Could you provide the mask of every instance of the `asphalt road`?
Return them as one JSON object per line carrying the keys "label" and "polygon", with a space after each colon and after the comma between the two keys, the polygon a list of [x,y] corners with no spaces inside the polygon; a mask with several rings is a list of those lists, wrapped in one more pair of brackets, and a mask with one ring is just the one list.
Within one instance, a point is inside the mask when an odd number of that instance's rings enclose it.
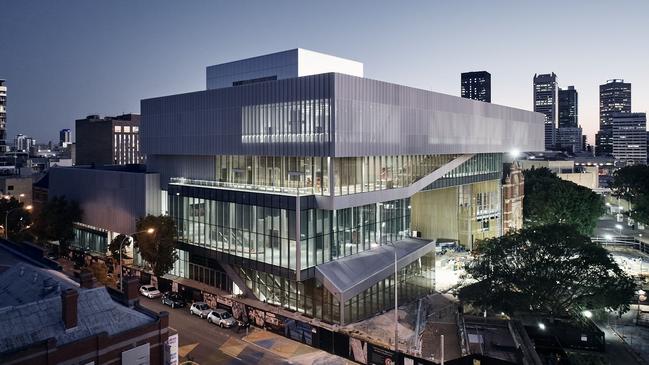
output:
{"label": "asphalt road", "polygon": [[173,309],[162,304],[159,299],[150,299],[140,296],[140,304],[156,312],[169,311],[169,326],[179,334],[179,354],[188,356],[181,357],[181,360],[191,360],[201,365],[216,364],[265,364],[287,364],[286,360],[263,348],[240,339],[246,335],[244,330],[237,334],[235,329],[223,329],[209,323],[205,320],[189,314],[188,308]]}

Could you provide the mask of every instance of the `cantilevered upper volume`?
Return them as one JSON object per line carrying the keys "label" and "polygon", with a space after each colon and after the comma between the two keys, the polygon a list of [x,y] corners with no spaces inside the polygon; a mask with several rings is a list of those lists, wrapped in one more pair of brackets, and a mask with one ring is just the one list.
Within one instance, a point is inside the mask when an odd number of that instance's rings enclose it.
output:
{"label": "cantilevered upper volume", "polygon": [[254,155],[320,156],[343,157],[377,155],[473,153],[500,153],[514,150],[544,150],[543,115],[500,105],[483,103],[448,95],[370,79],[335,73],[318,74],[143,100],[141,106],[143,127],[140,133],[142,146],[147,155],[194,155],[209,156],[229,154]]}
{"label": "cantilevered upper volume", "polygon": [[207,67],[207,89],[214,89],[248,84],[269,81],[333,72],[363,77],[363,64],[359,62],[300,48],[294,49],[211,66]]}

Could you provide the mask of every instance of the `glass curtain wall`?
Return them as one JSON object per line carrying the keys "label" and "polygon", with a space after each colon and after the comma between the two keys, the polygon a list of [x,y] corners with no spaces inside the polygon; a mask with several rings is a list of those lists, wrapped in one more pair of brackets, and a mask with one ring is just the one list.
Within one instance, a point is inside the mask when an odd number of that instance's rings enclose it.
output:
{"label": "glass curtain wall", "polygon": [[[237,256],[295,270],[296,266],[296,218],[294,210],[273,208],[218,201],[193,197],[170,195],[169,200],[170,213],[176,220],[180,241]],[[410,226],[410,199],[398,200],[332,211],[313,209],[301,211],[300,239],[301,243],[301,270],[341,257],[364,251],[376,246],[406,237]]]}
{"label": "glass curtain wall", "polygon": [[216,156],[216,181],[230,187],[267,191],[288,192],[292,193],[298,190],[303,194],[327,195],[329,190],[329,179],[327,157],[296,157],[246,156],[235,155],[233,156]]}
{"label": "glass curtain wall", "polygon": [[[299,190],[301,194],[330,195],[329,184],[328,157],[249,156],[237,155],[216,156],[216,185],[245,189],[294,193]],[[334,158],[332,162],[334,177],[334,195],[343,195],[406,187],[458,157],[458,155],[407,155],[403,156],[375,156]],[[460,176],[473,172],[474,163],[470,160],[464,170],[459,168],[453,173]],[[478,167],[482,167],[482,160],[478,160]]]}
{"label": "glass curtain wall", "polygon": [[102,255],[106,255],[108,248],[108,236],[107,232],[103,232],[85,229],[75,226],[73,229],[74,239],[71,246],[77,249],[91,251]]}
{"label": "glass curtain wall", "polygon": [[330,128],[330,117],[331,113],[329,99],[310,99],[267,104],[243,106],[241,111],[242,115],[242,143],[288,143],[324,142],[329,140]]}
{"label": "glass curtain wall", "polygon": [[[346,302],[344,311],[345,319],[344,323],[350,323],[359,321],[365,319],[382,312],[387,309],[394,308],[394,275],[380,281],[370,288]],[[407,303],[433,292],[435,283],[434,280],[434,253],[430,253],[423,256],[398,272],[398,286],[397,290],[399,303]]]}
{"label": "glass curtain wall", "polygon": [[374,156],[339,158],[334,159],[335,195],[343,195],[389,189],[406,187],[425,176],[431,173],[460,155],[406,155],[404,156]]}
{"label": "glass curtain wall", "polygon": [[[338,300],[330,293],[315,279],[310,279],[303,282],[296,282],[283,277],[246,268],[239,268],[240,273],[246,284],[260,300],[287,308],[330,323],[340,323],[340,306]],[[357,322],[394,307],[394,275],[378,282],[370,288],[345,303],[345,323]],[[405,303],[431,293],[434,288],[434,252],[422,257],[399,271],[398,278],[398,294],[400,303]]]}

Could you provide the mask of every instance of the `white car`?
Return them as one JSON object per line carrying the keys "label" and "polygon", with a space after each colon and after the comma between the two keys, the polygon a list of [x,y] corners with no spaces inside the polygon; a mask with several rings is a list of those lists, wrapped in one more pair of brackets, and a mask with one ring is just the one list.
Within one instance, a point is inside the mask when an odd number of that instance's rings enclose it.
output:
{"label": "white car", "polygon": [[215,324],[223,328],[229,328],[235,325],[236,322],[232,315],[227,311],[223,309],[217,309],[210,311],[207,317],[207,321],[212,324]]}
{"label": "white car", "polygon": [[139,290],[142,295],[147,297],[150,298],[158,298],[162,296],[162,294],[155,286],[151,285],[142,285]]}
{"label": "white car", "polygon": [[207,318],[207,317],[212,310],[207,303],[203,302],[196,302],[191,305],[190,310],[190,314],[199,316],[201,318]]}

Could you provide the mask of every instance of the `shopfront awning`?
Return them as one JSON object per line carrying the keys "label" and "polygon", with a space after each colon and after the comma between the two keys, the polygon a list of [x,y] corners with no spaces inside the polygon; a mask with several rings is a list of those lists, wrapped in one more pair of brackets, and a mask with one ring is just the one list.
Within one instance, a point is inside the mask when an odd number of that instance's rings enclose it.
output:
{"label": "shopfront awning", "polygon": [[384,279],[394,274],[394,252],[396,248],[397,258],[397,266],[399,270],[435,249],[435,241],[425,240],[414,238],[407,238],[388,245],[384,245],[356,254],[317,266],[315,270],[315,276],[325,287],[329,291],[336,296],[340,302],[345,302]]}

